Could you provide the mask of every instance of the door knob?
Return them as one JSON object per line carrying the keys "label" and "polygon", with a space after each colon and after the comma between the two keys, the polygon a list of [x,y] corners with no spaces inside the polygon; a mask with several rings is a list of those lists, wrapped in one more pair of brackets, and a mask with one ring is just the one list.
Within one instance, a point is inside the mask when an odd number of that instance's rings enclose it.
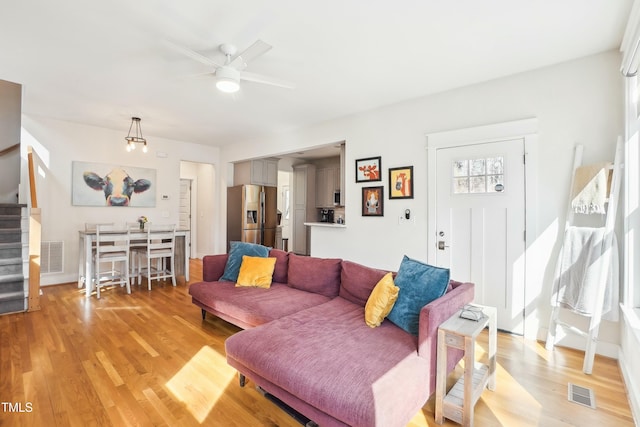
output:
{"label": "door knob", "polygon": [[445,241],[441,240],[442,241],[438,241],[438,249],[440,250],[444,250],[450,246],[446,245],[445,246]]}

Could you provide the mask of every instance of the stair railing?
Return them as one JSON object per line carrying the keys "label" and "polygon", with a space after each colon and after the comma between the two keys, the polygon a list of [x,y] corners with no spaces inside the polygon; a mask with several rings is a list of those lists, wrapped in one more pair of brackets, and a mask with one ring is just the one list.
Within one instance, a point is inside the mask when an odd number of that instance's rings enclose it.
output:
{"label": "stair railing", "polygon": [[41,210],[38,206],[36,189],[35,170],[33,156],[34,155],[32,147],[28,146],[27,150],[28,156],[29,183],[31,206],[29,224],[29,288],[28,311],[35,311],[40,310],[40,268],[41,246]]}
{"label": "stair railing", "polygon": [[19,149],[20,145],[21,144],[15,144],[11,146],[4,149],[0,150],[0,156],[2,156],[16,150],[17,149]]}

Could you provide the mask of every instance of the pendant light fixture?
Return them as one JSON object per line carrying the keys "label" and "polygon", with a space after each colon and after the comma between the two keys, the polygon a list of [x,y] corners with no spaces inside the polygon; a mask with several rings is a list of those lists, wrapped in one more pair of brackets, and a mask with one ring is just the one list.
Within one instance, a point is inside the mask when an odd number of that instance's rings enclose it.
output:
{"label": "pendant light fixture", "polygon": [[[127,145],[126,150],[129,152],[135,149],[137,144],[143,144],[142,152],[145,153],[148,151],[146,139],[143,137],[140,123],[141,119],[137,117],[132,117],[130,128],[127,137],[124,139],[127,141]],[[134,133],[132,136],[132,129]]]}

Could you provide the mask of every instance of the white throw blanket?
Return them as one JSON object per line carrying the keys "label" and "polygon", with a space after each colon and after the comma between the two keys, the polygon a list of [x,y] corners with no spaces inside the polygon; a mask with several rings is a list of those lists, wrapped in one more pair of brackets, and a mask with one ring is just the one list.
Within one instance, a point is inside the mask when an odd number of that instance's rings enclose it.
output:
{"label": "white throw blanket", "polygon": [[614,233],[611,248],[604,248],[603,241],[605,234],[604,228],[577,227],[569,227],[566,231],[556,270],[552,303],[569,309],[578,314],[585,316],[591,316],[596,306],[597,291],[601,275],[601,268],[607,268],[606,285],[602,311],[604,320],[618,321],[618,309],[619,265],[616,235]]}

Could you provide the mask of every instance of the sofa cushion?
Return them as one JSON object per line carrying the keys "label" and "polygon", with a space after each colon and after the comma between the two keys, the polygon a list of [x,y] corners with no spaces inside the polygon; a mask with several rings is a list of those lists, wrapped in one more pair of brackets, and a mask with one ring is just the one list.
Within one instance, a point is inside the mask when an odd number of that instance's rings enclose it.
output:
{"label": "sofa cushion", "polygon": [[271,287],[267,289],[248,287],[236,287],[234,282],[200,282],[190,285],[189,293],[200,307],[224,314],[225,318],[235,324],[239,324],[243,327],[251,327],[263,324],[307,308],[319,305],[330,300],[330,298],[320,295],[294,289],[282,283],[272,282]]}
{"label": "sofa cushion", "polygon": [[365,306],[365,323],[371,327],[378,327],[389,313],[397,300],[399,288],[395,286],[391,272],[389,272],[377,283],[370,295]]}
{"label": "sofa cushion", "polygon": [[276,258],[251,257],[245,255],[241,258],[243,259],[238,276],[236,287],[249,286],[264,288],[269,288],[271,284],[276,260]]}
{"label": "sofa cushion", "polygon": [[235,282],[237,281],[238,274],[242,263],[242,256],[245,255],[259,257],[267,257],[269,253],[269,248],[261,245],[251,243],[232,241],[230,244],[230,250],[224,272],[220,280]]}
{"label": "sofa cushion", "polygon": [[395,283],[400,289],[398,298],[389,315],[388,319],[411,334],[418,335],[419,314],[422,307],[443,295],[448,287],[450,274],[449,269],[435,267],[410,258],[405,255],[395,278]]}
{"label": "sofa cushion", "polygon": [[429,367],[427,360],[417,355],[417,339],[388,321],[373,330],[363,322],[363,307],[338,297],[321,305],[310,308],[252,329],[241,331],[228,338],[225,343],[228,363],[243,372],[244,367],[292,394],[301,400],[347,425],[358,426],[405,426],[428,398]]}
{"label": "sofa cushion", "polygon": [[269,257],[276,258],[276,262],[274,271],[273,276],[273,281],[281,283],[287,283],[288,279],[287,275],[288,267],[288,252],[278,249],[272,248],[269,252]]}
{"label": "sofa cushion", "polygon": [[351,302],[364,306],[377,283],[381,279],[385,276],[386,271],[381,270],[365,266],[354,262],[342,260],[341,281],[339,295]]}
{"label": "sofa cushion", "polygon": [[341,266],[341,259],[320,258],[305,256],[301,256],[291,253],[289,257],[288,284],[294,288],[326,296],[330,298],[336,297],[339,294]]}

